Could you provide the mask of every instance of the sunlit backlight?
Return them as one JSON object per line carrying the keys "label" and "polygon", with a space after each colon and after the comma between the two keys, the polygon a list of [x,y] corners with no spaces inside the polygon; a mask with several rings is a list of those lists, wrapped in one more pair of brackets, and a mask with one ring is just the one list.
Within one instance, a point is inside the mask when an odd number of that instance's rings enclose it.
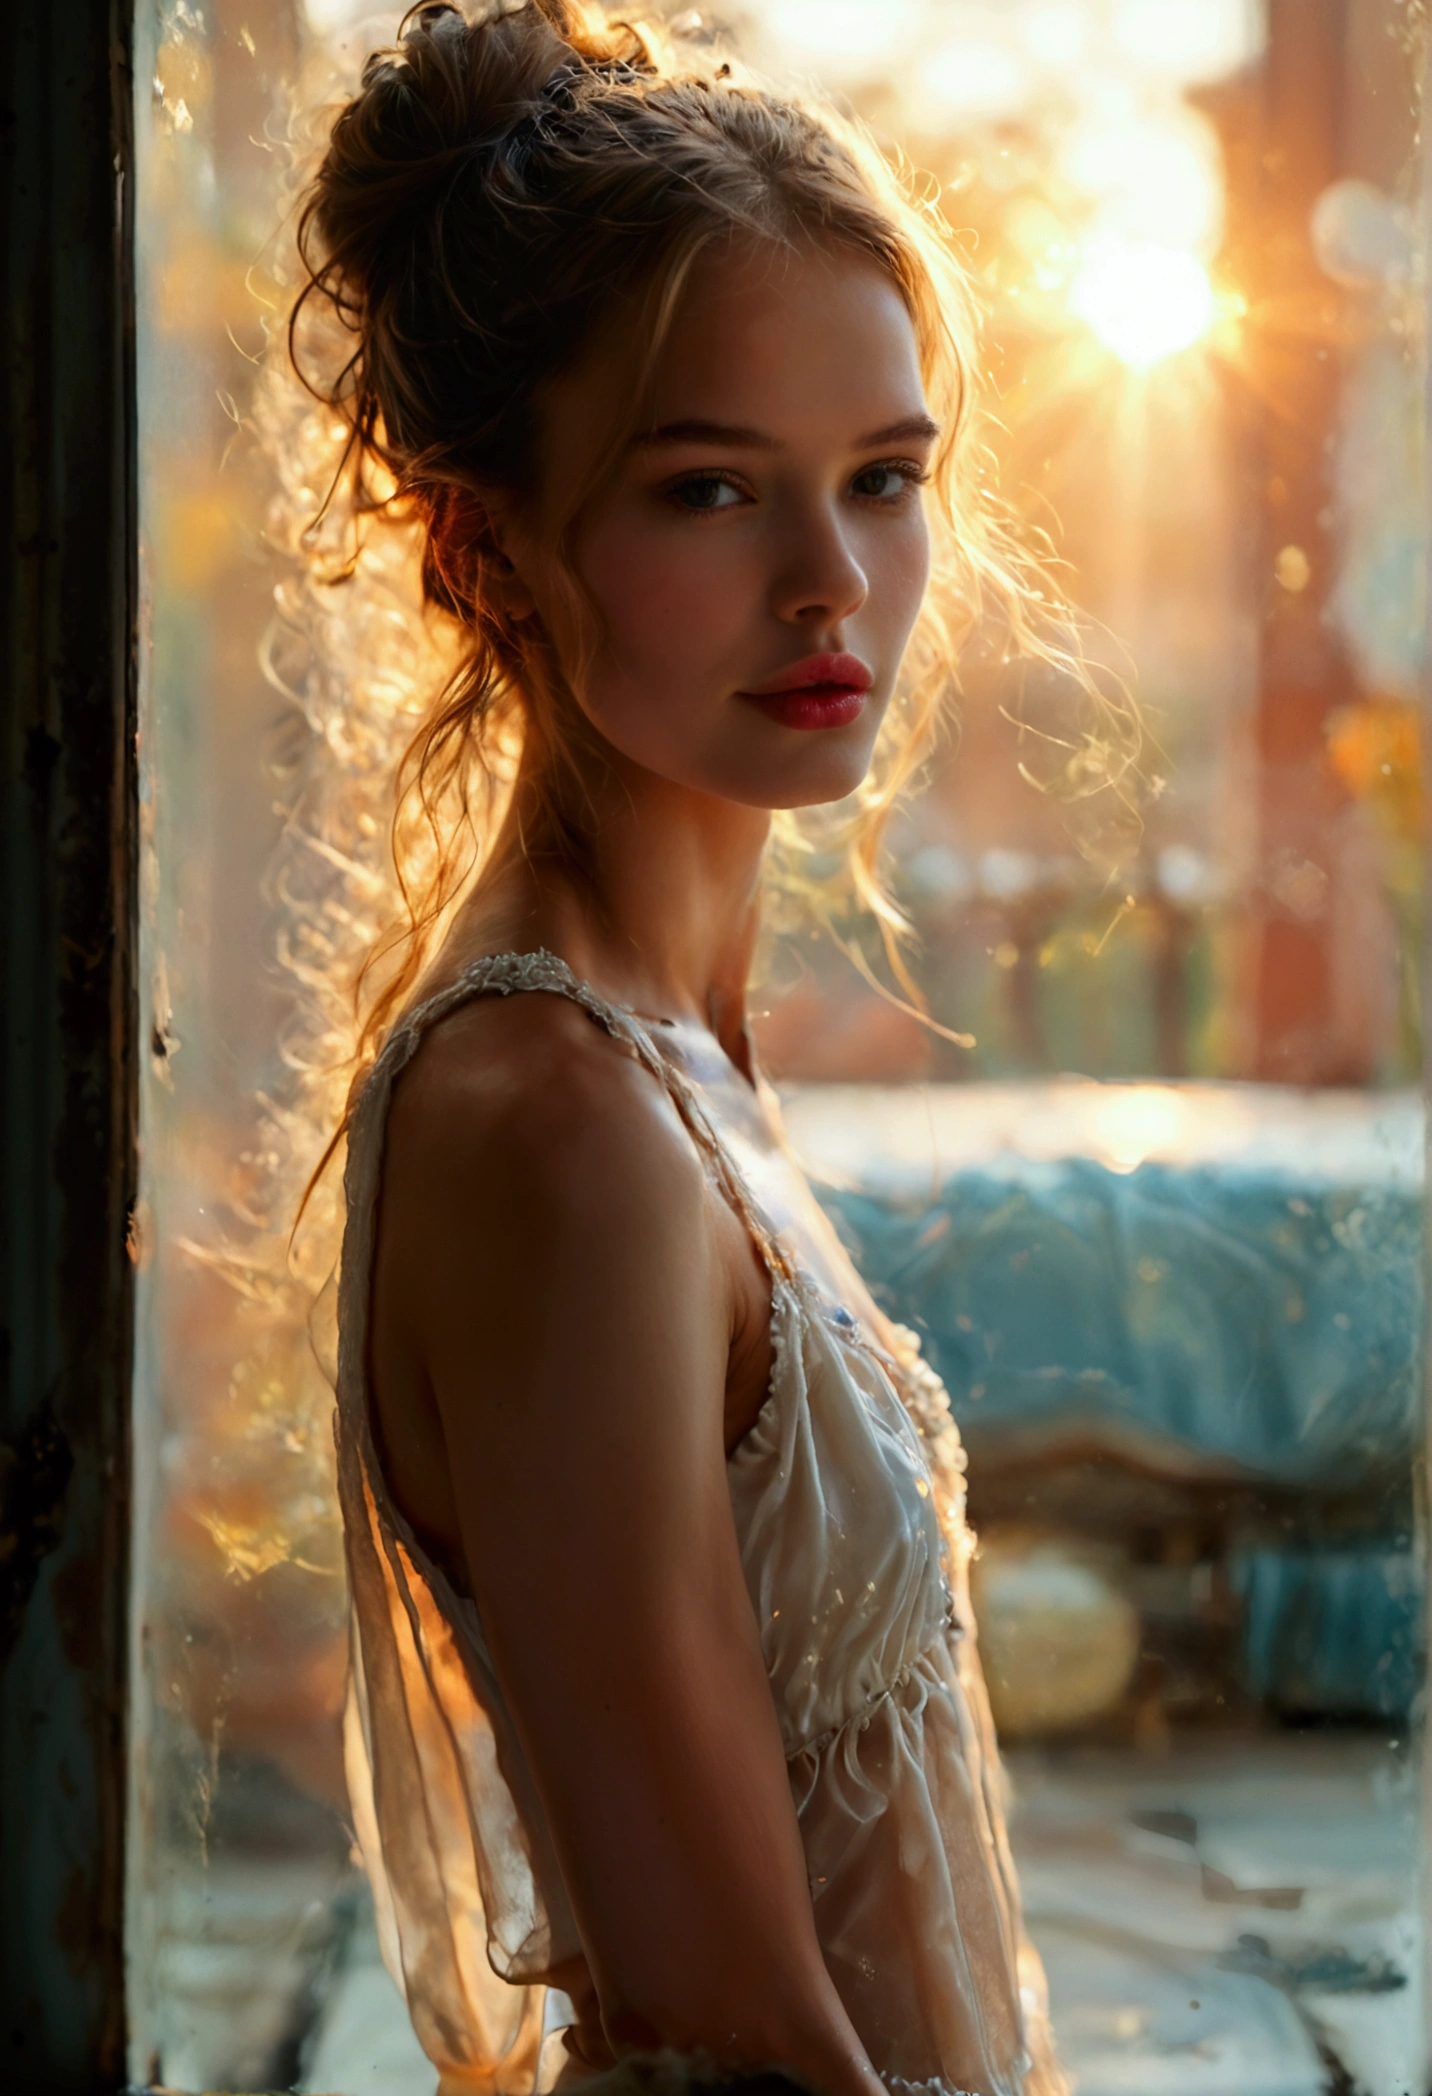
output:
{"label": "sunlit backlight", "polygon": [[1107,348],[1129,367],[1142,371],[1195,343],[1210,330],[1216,317],[1216,302],[1208,277],[1197,257],[1187,251],[1148,243],[1108,241],[1091,248],[1074,278],[1069,293],[1069,305]]}
{"label": "sunlit backlight", "polygon": [[1019,19],[1020,34],[1026,49],[1039,62],[1054,68],[1065,68],[1078,65],[1085,55],[1092,26],[1088,7],[1077,0],[1036,0],[1036,4],[1026,8]]}
{"label": "sunlit backlight", "polygon": [[1261,49],[1265,38],[1264,9],[1254,0],[1118,0],[1112,11],[1111,26],[1116,49],[1147,73],[1186,84],[1216,80],[1251,62]]}
{"label": "sunlit backlight", "polygon": [[1062,173],[1097,204],[1100,233],[1122,241],[1188,249],[1206,255],[1217,249],[1223,206],[1223,180],[1218,142],[1210,124],[1190,110],[1179,108],[1119,121],[1090,120],[1075,128],[1060,152]]}
{"label": "sunlit backlight", "polygon": [[1096,1095],[1087,1132],[1090,1150],[1113,1172],[1130,1173],[1152,1156],[1176,1154],[1190,1127],[1191,1109],[1178,1094],[1164,1087],[1131,1085],[1111,1088]]}
{"label": "sunlit backlight", "polygon": [[1016,53],[998,44],[986,42],[964,42],[937,53],[923,68],[924,85],[948,114],[973,119],[991,119],[1015,113],[1028,99],[1031,86],[1029,74]]}
{"label": "sunlit backlight", "polygon": [[913,10],[908,0],[887,0],[885,7],[872,7],[867,0],[777,0],[765,17],[765,26],[783,45],[819,56],[824,65],[859,66],[887,55],[909,24]]}

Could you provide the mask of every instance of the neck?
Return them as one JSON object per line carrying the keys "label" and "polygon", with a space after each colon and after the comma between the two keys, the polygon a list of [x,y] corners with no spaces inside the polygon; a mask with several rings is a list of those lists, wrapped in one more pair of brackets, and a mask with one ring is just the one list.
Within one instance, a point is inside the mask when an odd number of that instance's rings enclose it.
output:
{"label": "neck", "polygon": [[745,994],[760,924],[761,869],[770,827],[770,813],[684,788],[607,749],[577,753],[571,767],[522,762],[508,815],[476,898],[480,930],[549,946],[620,1001],[649,1017],[694,1021],[711,1028],[734,1061],[746,1067]]}

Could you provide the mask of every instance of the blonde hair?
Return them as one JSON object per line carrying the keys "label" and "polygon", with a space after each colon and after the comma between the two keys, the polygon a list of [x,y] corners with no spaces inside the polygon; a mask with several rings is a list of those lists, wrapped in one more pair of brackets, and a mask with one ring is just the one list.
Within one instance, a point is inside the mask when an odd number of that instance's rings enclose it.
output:
{"label": "blonde hair", "polygon": [[[480,17],[447,2],[411,9],[393,46],[368,57],[359,92],[338,111],[298,218],[304,276],[289,323],[289,353],[322,416],[286,436],[290,506],[309,504],[303,540],[312,591],[290,595],[290,627],[327,628],[326,656],[358,671],[319,728],[325,744],[366,739],[366,778],[342,812],[320,786],[304,845],[347,881],[346,902],[301,919],[291,965],[326,1008],[330,1052],[338,1029],[334,976],[358,983],[343,1053],[358,1078],[429,965],[457,900],[482,864],[524,749],[557,766],[564,756],[550,669],[487,585],[496,553],[488,506],[529,488],[543,384],[574,363],[619,302],[633,360],[630,415],[568,498],[552,550],[561,562],[586,500],[629,436],[668,324],[696,259],[718,239],[830,243],[876,263],[897,287],[916,330],[927,393],[943,432],[932,470],[935,572],[868,779],[844,805],[778,818],[771,878],[829,906],[830,887],[809,877],[812,854],[838,869],[833,883],[876,919],[896,979],[914,996],[899,946],[908,928],[882,877],[882,839],[891,814],[948,720],[961,647],[976,623],[997,621],[1005,649],[1067,669],[1091,712],[1056,754],[1057,783],[1073,795],[1126,794],[1138,737],[1131,704],[1102,693],[1072,641],[1045,563],[999,502],[978,426],[978,307],[936,198],[891,164],[860,125],[581,0],[523,0]],[[321,505],[303,465],[328,445],[332,478]],[[430,617],[415,622],[402,579],[416,565]],[[372,848],[385,796],[391,859],[383,867]],[[344,1055],[314,1056],[313,1029],[298,1062],[333,1073]],[[370,642],[404,631],[412,661]]]}

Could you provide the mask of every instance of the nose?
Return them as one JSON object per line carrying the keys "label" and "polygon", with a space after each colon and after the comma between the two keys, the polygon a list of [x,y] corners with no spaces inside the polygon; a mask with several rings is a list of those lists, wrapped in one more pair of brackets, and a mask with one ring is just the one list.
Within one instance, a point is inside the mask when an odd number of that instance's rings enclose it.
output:
{"label": "nose", "polygon": [[854,615],[865,602],[869,588],[868,579],[838,516],[823,506],[804,510],[791,520],[790,534],[773,588],[773,609],[781,620],[806,627],[833,628]]}

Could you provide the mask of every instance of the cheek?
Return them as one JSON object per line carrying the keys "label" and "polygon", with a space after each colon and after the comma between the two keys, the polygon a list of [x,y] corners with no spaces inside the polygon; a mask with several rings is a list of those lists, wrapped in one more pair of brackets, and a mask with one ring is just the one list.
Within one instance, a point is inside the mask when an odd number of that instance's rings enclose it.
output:
{"label": "cheek", "polygon": [[750,625],[750,586],[729,548],[719,546],[697,526],[657,533],[637,529],[606,534],[586,551],[582,564],[584,577],[604,620],[610,666],[633,675],[649,671],[684,682],[700,679],[703,668],[718,668]]}
{"label": "cheek", "polygon": [[930,546],[924,511],[913,507],[905,516],[849,519],[847,545],[866,578],[868,594],[846,629],[846,643],[876,669],[874,701],[858,725],[837,735],[774,745],[762,723],[728,704],[731,692],[779,652],[789,652],[790,635],[771,620],[771,550],[754,534],[608,515],[587,537],[576,555],[581,579],[600,617],[603,638],[581,679],[577,703],[598,731],[627,756],[666,777],[752,805],[792,807],[842,798],[863,777],[900,662],[923,601],[930,565]]}
{"label": "cheek", "polygon": [[872,535],[866,570],[870,593],[867,605],[887,644],[902,650],[921,608],[930,579],[931,549],[928,527],[922,510],[913,510],[900,528]]}

